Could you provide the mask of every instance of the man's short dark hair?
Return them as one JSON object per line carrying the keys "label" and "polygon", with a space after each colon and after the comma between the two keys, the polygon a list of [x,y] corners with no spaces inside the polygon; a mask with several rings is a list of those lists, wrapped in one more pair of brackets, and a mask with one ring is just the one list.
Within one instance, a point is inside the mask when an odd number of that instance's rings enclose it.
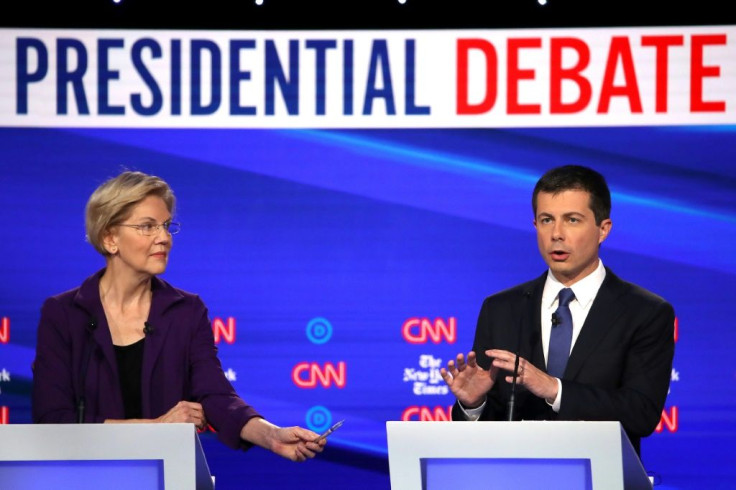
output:
{"label": "man's short dark hair", "polygon": [[605,178],[598,172],[587,167],[576,165],[567,165],[548,170],[537,182],[534,189],[532,199],[533,212],[535,217],[537,212],[537,197],[540,192],[550,193],[555,195],[568,190],[582,190],[588,192],[590,196],[589,207],[593,211],[597,226],[605,219],[610,219],[611,203],[610,192]]}

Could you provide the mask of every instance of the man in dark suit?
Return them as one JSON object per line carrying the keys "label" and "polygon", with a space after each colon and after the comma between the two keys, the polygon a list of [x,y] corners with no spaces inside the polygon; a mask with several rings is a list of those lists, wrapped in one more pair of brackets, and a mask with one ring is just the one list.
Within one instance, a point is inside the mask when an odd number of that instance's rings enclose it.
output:
{"label": "man in dark suit", "polygon": [[508,420],[514,369],[518,361],[513,419],[613,421],[620,421],[636,451],[640,454],[640,438],[651,434],[659,422],[668,391],[674,352],[674,309],[664,299],[638,286],[624,281],[603,265],[599,255],[600,244],[607,238],[612,226],[610,192],[603,176],[589,168],[571,165],[553,169],[545,173],[535,185],[532,201],[539,250],[549,269],[538,278],[486,298],[479,314],[472,351],[449,362],[440,372],[457,400],[452,411],[453,420]]}

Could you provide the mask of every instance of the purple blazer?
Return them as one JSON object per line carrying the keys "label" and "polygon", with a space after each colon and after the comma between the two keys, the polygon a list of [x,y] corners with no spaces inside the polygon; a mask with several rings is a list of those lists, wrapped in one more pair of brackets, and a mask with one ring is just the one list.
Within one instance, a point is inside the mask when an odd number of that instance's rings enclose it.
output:
{"label": "purple blazer", "polygon": [[[79,398],[85,397],[84,423],[100,423],[107,419],[124,419],[124,410],[116,358],[109,329],[99,295],[99,281],[104,272],[104,268],[85,280],[80,287],[49,298],[42,305],[33,372],[32,415],[34,423],[77,423]],[[181,400],[201,402],[208,422],[216,430],[220,441],[233,448],[247,449],[251,444],[240,438],[240,431],[247,421],[260,415],[240,398],[224,374],[218,357],[207,309],[199,296],[175,288],[155,276],[152,280],[152,301],[148,321],[151,331],[146,333],[142,369],[142,409],[144,418],[156,418],[164,414]]]}

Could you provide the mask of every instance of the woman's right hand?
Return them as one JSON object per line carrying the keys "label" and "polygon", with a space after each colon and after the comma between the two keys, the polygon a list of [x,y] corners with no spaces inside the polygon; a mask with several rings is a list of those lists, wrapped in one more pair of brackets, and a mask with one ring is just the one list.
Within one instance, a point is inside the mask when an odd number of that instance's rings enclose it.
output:
{"label": "woman's right hand", "polygon": [[180,401],[166,413],[154,420],[158,423],[194,423],[197,428],[201,429],[205,428],[207,424],[202,405],[200,403],[185,401]]}

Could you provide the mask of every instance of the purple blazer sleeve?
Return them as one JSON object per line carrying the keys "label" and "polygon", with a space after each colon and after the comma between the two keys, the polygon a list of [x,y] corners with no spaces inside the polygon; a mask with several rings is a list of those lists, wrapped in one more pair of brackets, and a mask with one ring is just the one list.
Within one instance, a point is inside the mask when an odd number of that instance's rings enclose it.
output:
{"label": "purple blazer sleeve", "polygon": [[58,298],[53,297],[48,299],[43,303],[37,334],[37,343],[36,356],[33,364],[32,411],[32,420],[37,423],[72,423],[76,422],[75,377],[71,374],[80,368],[75,359],[74,352],[80,349],[68,328],[64,310]]}
{"label": "purple blazer sleeve", "polygon": [[243,426],[252,418],[260,416],[255,409],[243,401],[236,393],[223,371],[220,360],[217,356],[217,349],[206,308],[197,296],[197,301],[201,306],[196,328],[191,342],[190,353],[190,388],[192,399],[202,404],[207,420],[217,432],[219,439],[227,445],[233,448],[247,448],[253,445],[240,438],[240,432]]}

